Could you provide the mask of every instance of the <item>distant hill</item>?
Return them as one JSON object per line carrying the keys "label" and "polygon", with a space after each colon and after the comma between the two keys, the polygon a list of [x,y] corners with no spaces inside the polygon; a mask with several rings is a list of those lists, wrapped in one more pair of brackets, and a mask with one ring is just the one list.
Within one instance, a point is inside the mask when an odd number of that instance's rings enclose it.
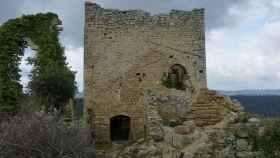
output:
{"label": "distant hill", "polygon": [[266,95],[260,96],[246,96],[238,95],[236,96],[229,96],[233,99],[235,99],[239,101],[244,106],[246,111],[252,113],[268,117],[280,117],[280,96],[272,96]]}
{"label": "distant hill", "polygon": [[229,91],[217,91],[220,92],[222,94],[230,96],[242,95],[243,96],[268,96],[266,95],[273,96],[280,96],[280,89],[278,89],[272,90],[269,89],[265,90],[245,90]]}
{"label": "distant hill", "polygon": [[268,117],[280,117],[280,89],[276,89],[274,90],[248,90],[228,91],[219,91],[219,93],[230,96],[233,99],[235,99],[239,101],[244,106],[246,111],[256,114]]}

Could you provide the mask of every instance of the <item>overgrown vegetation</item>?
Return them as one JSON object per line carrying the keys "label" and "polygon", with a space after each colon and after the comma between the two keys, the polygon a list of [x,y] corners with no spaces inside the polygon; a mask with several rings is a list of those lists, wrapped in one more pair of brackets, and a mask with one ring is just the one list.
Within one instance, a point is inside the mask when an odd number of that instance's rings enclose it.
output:
{"label": "overgrown vegetation", "polygon": [[[64,111],[65,107],[74,96],[76,90],[75,81],[75,73],[71,71],[66,62],[64,51],[59,42],[58,36],[61,29],[57,26],[61,24],[56,14],[50,13],[25,16],[19,18],[10,20],[0,26],[0,158],[59,158],[63,157],[76,158],[90,158],[94,157],[94,148],[90,130],[84,125],[73,121],[70,117],[72,117],[72,112],[68,110]],[[31,80],[28,86],[29,90],[27,94],[23,93],[22,86],[20,83],[20,71],[19,66],[21,59],[24,54],[24,49],[29,46],[37,51],[35,57],[28,59],[28,63],[33,65]]]}
{"label": "overgrown vegetation", "polygon": [[178,81],[178,76],[174,79],[171,78],[170,74],[164,73],[163,74],[161,80],[162,85],[168,88],[173,88],[179,90],[185,90],[186,88],[184,84]]}
{"label": "overgrown vegetation", "polygon": [[54,111],[52,110],[56,109],[60,111],[63,112],[64,108],[64,107],[74,95],[75,90],[76,90],[74,85],[73,82],[75,79],[73,74],[68,70],[64,68],[62,68],[58,66],[51,66],[39,75],[33,76],[33,79],[30,85],[32,95],[36,97],[38,102],[45,107],[45,110],[49,112]]}
{"label": "overgrown vegetation", "polygon": [[44,113],[35,113],[27,113],[18,115],[13,118],[9,121],[0,124],[0,158],[60,158],[64,157],[71,158],[94,158],[94,148],[90,134],[90,130],[85,126],[77,127],[79,126],[67,126],[64,121],[55,115],[52,115]]}
{"label": "overgrown vegetation", "polygon": [[168,88],[173,88],[173,86],[171,80],[168,76],[167,73],[163,73],[161,80],[163,86],[167,87]]}
{"label": "overgrown vegetation", "polygon": [[265,158],[279,158],[280,156],[280,120],[279,118],[277,119],[267,119],[263,120],[264,128],[265,126],[263,133],[260,134],[260,136],[255,138],[254,144],[254,148],[258,150],[263,152],[265,156]]}
{"label": "overgrown vegetation", "polygon": [[68,101],[68,100],[74,96],[75,89],[74,72],[70,71],[65,60],[64,49],[60,45],[58,37],[60,30],[59,26],[61,23],[56,14],[50,13],[42,14],[24,16],[16,19],[10,20],[2,25],[0,28],[0,112],[14,114],[18,112],[20,108],[20,101],[23,97],[22,86],[20,83],[20,71],[19,66],[21,58],[24,54],[24,50],[29,44],[36,48],[37,53],[35,57],[29,59],[29,64],[33,64],[32,77],[30,84],[29,82],[30,94],[36,99],[49,110],[54,107],[59,108],[64,106]]}

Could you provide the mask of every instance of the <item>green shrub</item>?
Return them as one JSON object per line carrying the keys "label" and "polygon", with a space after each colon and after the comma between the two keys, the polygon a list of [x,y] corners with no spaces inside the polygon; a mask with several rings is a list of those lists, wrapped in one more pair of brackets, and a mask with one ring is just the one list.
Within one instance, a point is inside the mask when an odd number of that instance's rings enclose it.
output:
{"label": "green shrub", "polygon": [[249,118],[250,118],[250,114],[246,112],[243,112],[239,113],[239,115],[238,119],[240,119],[238,121],[243,123],[247,123]]}
{"label": "green shrub", "polygon": [[52,65],[45,69],[42,73],[41,71],[40,75],[33,76],[33,80],[30,82],[29,86],[31,90],[31,94],[33,97],[39,104],[44,106],[44,108],[47,112],[51,112],[55,109],[61,111],[59,112],[63,112],[64,107],[69,103],[69,99],[74,97],[74,94],[76,90],[75,81],[75,75],[70,71],[66,68],[65,68],[58,66]]}
{"label": "green shrub", "polygon": [[172,84],[170,79],[166,73],[163,73],[161,80],[162,84],[163,85],[168,88],[172,88]]}
{"label": "green shrub", "polygon": [[255,139],[254,145],[256,149],[263,152],[265,156],[265,158],[279,158],[280,156],[280,119],[267,119],[262,122],[264,122],[265,128],[264,133],[260,134],[262,135],[258,137]]}

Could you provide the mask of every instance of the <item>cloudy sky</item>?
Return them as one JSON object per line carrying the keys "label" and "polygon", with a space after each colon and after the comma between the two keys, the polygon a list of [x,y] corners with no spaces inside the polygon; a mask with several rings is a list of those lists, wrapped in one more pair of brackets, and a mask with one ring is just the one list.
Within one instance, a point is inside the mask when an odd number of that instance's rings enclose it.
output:
{"label": "cloudy sky", "polygon": [[[133,9],[142,9],[154,13],[154,14],[167,12],[171,9],[176,9],[189,10],[193,8],[206,8],[206,40],[208,84],[209,88],[223,90],[258,89],[280,89],[280,0],[93,0],[97,3],[106,8]],[[11,18],[15,18],[24,14],[31,14],[41,12],[54,12],[58,14],[63,23],[64,30],[60,36],[61,42],[66,48],[66,54],[69,64],[73,70],[77,71],[77,82],[80,90],[83,90],[83,38],[84,0],[0,0],[0,24]],[[21,66],[23,73],[22,81],[25,85],[28,80],[28,73],[32,67],[27,66],[23,63]],[[27,57],[35,53],[28,49],[26,55],[23,60]]]}

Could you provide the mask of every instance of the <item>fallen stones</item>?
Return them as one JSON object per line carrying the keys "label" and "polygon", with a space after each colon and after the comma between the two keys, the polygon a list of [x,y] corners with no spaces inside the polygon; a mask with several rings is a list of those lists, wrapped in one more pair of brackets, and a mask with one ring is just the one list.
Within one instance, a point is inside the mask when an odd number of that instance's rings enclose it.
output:
{"label": "fallen stones", "polygon": [[155,127],[150,127],[150,130],[149,135],[152,139],[156,141],[160,141],[163,140],[164,136],[164,134],[163,129],[159,126],[153,126]]}
{"label": "fallen stones", "polygon": [[236,142],[236,147],[237,151],[248,151],[250,147],[249,146],[248,142],[244,139],[238,139]]}
{"label": "fallen stones", "polygon": [[155,142],[151,141],[147,142],[145,142],[140,144],[136,143],[128,147],[127,147],[122,151],[118,157],[119,158],[161,158],[161,149],[158,147],[157,147]]}
{"label": "fallen stones", "polygon": [[194,125],[193,121],[187,121],[183,123],[183,125],[176,126],[175,128],[175,132],[176,134],[187,135],[192,133],[195,129],[195,123]]}
{"label": "fallen stones", "polygon": [[233,133],[239,138],[248,138],[249,136],[249,130],[250,130],[246,125],[246,124],[239,123],[237,124],[233,127]]}
{"label": "fallen stones", "polygon": [[180,125],[180,126],[175,127],[175,133],[178,134],[183,135],[187,135],[193,132],[194,129],[189,128],[185,126]]}
{"label": "fallen stones", "polygon": [[254,117],[249,119],[248,118],[248,122],[254,124],[259,124],[260,122],[260,120]]}

